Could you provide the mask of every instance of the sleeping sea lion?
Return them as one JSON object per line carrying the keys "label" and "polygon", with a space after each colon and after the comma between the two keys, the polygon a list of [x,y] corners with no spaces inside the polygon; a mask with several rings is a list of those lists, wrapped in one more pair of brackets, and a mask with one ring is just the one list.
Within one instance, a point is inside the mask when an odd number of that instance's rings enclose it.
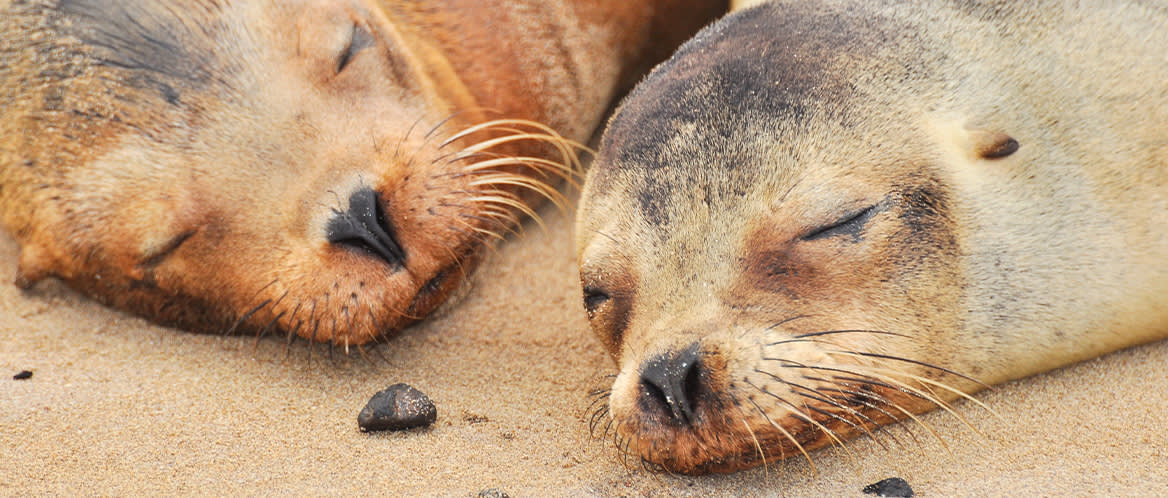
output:
{"label": "sleeping sea lion", "polygon": [[780,1],[738,11],[702,31],[634,89],[612,117],[582,193],[576,230],[584,304],[593,329],[611,352],[620,370],[593,421],[612,430],[625,452],[673,473],[729,472],[809,451],[937,407],[991,385],[1168,336],[1168,8],[1153,2],[872,1]]}
{"label": "sleeping sea lion", "polygon": [[589,1],[501,0],[199,0],[167,2],[136,0],[2,0],[0,8],[0,221],[20,245],[17,284],[25,288],[52,276],[101,301],[161,323],[199,331],[275,332],[343,345],[363,344],[416,321],[436,307],[471,272],[488,241],[511,229],[540,196],[558,200],[557,178],[573,175],[574,141],[586,140],[616,95],[726,6],[698,0]]}

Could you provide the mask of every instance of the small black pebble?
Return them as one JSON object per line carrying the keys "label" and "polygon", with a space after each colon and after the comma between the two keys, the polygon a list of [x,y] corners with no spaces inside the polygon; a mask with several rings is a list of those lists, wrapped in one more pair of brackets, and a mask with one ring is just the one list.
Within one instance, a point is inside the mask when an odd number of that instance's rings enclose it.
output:
{"label": "small black pebble", "polygon": [[429,425],[435,421],[437,416],[435,405],[426,395],[406,384],[399,383],[375,394],[358,415],[358,425],[363,432],[407,429]]}
{"label": "small black pebble", "polygon": [[503,491],[499,489],[495,488],[490,488],[482,490],[478,493],[477,498],[509,498],[509,496]]}
{"label": "small black pebble", "polygon": [[12,376],[14,380],[23,380],[31,378],[33,376],[33,372],[26,370],[24,370]]}
{"label": "small black pebble", "polygon": [[864,487],[862,491],[866,494],[875,494],[882,497],[899,497],[906,498],[914,496],[912,489],[904,479],[897,477],[892,477]]}

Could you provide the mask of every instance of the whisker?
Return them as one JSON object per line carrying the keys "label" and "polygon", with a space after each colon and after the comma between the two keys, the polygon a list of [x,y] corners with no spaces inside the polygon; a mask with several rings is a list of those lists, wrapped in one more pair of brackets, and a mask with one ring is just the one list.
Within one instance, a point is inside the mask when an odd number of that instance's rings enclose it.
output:
{"label": "whisker", "polygon": [[[951,453],[951,450],[941,436],[922,420],[910,411],[904,408],[891,400],[873,393],[857,392],[855,393],[883,404],[898,411],[919,425],[932,435],[946,451]],[[909,431],[910,436],[912,437],[915,443],[920,444],[919,440],[915,436],[915,434]],[[860,382],[866,382],[862,380],[845,378],[842,380],[850,380]],[[895,388],[889,387],[891,389],[896,390]]]}
{"label": "whisker", "polygon": [[[861,399],[854,399],[860,397],[874,400],[887,405],[892,403],[885,398],[872,394],[842,388],[850,386],[846,384],[833,380],[821,378],[804,376],[805,379],[840,386],[840,388],[823,387],[818,390],[822,392],[837,393],[844,397],[848,397],[850,402],[858,404],[875,411],[886,417],[891,421],[897,421],[901,419],[881,408],[878,404],[870,403]],[[890,432],[885,433],[899,445],[905,447],[895,435]],[[910,435],[918,445],[920,444],[913,433],[906,428]],[[872,422],[872,419],[865,417],[868,421]],[[873,424],[878,426],[881,424]]]}
{"label": "whisker", "polygon": [[517,223],[508,223],[515,218],[504,220],[498,218],[499,214],[495,212],[484,212],[489,216],[483,216],[468,214],[459,214],[460,217],[467,219],[479,221],[487,225],[497,225],[503,229],[509,234],[519,237],[522,235]]}
{"label": "whisker", "polygon": [[489,150],[495,147],[521,141],[533,141],[542,142],[555,147],[565,162],[569,163],[572,170],[582,170],[580,162],[573,149],[588,149],[582,145],[557,135],[550,135],[531,133],[514,133],[512,134],[485,140],[471,145],[463,150],[467,152],[479,152]]}
{"label": "whisker", "polygon": [[[795,447],[800,451],[807,461],[812,469],[814,474],[818,477],[818,469],[806,450],[793,435],[773,420],[770,417],[753,399],[747,399],[764,418],[767,422],[777,430],[785,437],[792,442]],[[782,449],[780,444],[780,459],[784,458]]]}
{"label": "whisker", "polygon": [[[812,337],[816,337],[840,334],[861,333],[877,335],[885,335],[903,337],[910,337],[903,334],[893,332],[877,330],[851,329],[846,329],[844,330],[834,330],[808,333],[792,336],[791,340],[800,339],[804,339]],[[774,345],[781,344],[788,341],[781,341],[767,345]]]}
{"label": "whisker", "polygon": [[605,393],[596,395],[591,394],[587,395],[594,398],[589,404],[586,411],[590,411],[598,405],[596,404],[605,402],[611,398],[611,393]]}
{"label": "whisker", "polygon": [[[824,403],[845,411],[862,420],[861,422],[866,421],[874,427],[881,426],[873,420],[862,413],[845,405],[839,403],[828,397],[821,396],[819,391],[800,384],[787,380],[765,371],[755,369],[756,372],[769,376],[774,380],[800,390],[798,391],[791,391],[796,395]],[[819,410],[813,407],[808,407],[822,414],[839,420],[866,434],[874,441],[888,452],[888,448],[866,427],[862,423],[858,425],[849,420],[840,417],[827,411]]]}
{"label": "whisker", "polygon": [[371,322],[376,328],[377,334],[373,341],[373,345],[371,348],[378,356],[382,362],[382,364],[387,366],[390,364],[388,360],[385,356],[382,347],[379,347],[385,339],[386,334],[385,332],[386,328],[383,322],[375,316],[371,307],[367,309],[367,313]]}
{"label": "whisker", "polygon": [[282,311],[276,315],[255,335],[253,343],[253,356],[258,351],[258,347],[261,337],[263,337],[270,331],[271,327],[277,323],[279,319],[285,315],[286,311]]}
{"label": "whisker", "polygon": [[[285,310],[274,316],[267,324],[256,333],[253,345],[253,354],[257,351],[260,338],[266,335],[286,312]],[[287,297],[291,290],[285,290],[285,292],[270,306],[273,311],[277,309],[283,300]]]}
{"label": "whisker", "polygon": [[329,339],[327,343],[327,357],[330,363],[335,366],[336,364],[336,360],[334,356],[334,350],[336,346],[337,332],[337,321],[335,316],[330,317],[331,325]]}
{"label": "whisker", "polygon": [[625,438],[619,435],[620,433],[620,428],[618,424],[614,435],[622,440],[623,440],[624,445],[621,449],[622,459],[626,470],[631,470],[628,465],[628,458],[630,454],[629,448],[631,443],[631,438]]}
{"label": "whisker", "polygon": [[[836,376],[836,379],[864,383],[868,385],[880,387],[902,393],[932,403],[934,402],[928,396],[912,392],[902,387],[893,386],[873,376],[840,368],[799,364],[799,362],[770,358],[763,358],[767,360],[787,361],[794,365],[787,365],[788,368],[805,368],[820,371],[842,373],[850,375],[861,375],[859,379],[854,376]],[[890,407],[896,409],[923,427],[939,441],[942,447],[948,450],[948,446],[940,435],[910,411],[903,408],[899,404],[880,396],[883,401]]]}
{"label": "whisker", "polygon": [[452,221],[462,224],[467,228],[480,235],[496,239],[500,241],[506,240],[504,236],[488,229],[476,227],[460,219],[452,219]]}
{"label": "whisker", "polygon": [[303,322],[302,320],[297,321],[297,315],[303,305],[303,301],[298,301],[289,318],[289,324],[296,320],[296,327],[287,329],[285,338],[284,357],[286,360],[289,353],[289,349],[293,338]]}
{"label": "whisker", "polygon": [[[973,403],[989,412],[1001,421],[1006,421],[992,409],[979,400],[963,391],[952,387],[947,384],[903,371],[878,367],[870,365],[864,367],[888,373],[889,372],[915,380],[925,385],[932,385],[950,392]],[[942,371],[976,383],[985,387],[989,387],[977,380],[945,368],[914,360],[894,356],[848,351],[827,351],[828,354],[837,354],[872,357],[897,361],[901,361]]]}
{"label": "whisker", "polygon": [[550,233],[540,217],[530,208],[524,203],[515,199],[504,191],[492,190],[484,191],[484,195],[473,196],[466,199],[469,201],[487,203],[493,203],[512,207],[522,212],[536,222],[545,233]]}
{"label": "whisker", "polygon": [[[971,424],[968,420],[957,412],[950,404],[939,398],[912,387],[908,383],[900,381],[889,375],[902,375],[919,381],[923,378],[895,370],[886,369],[882,369],[878,367],[854,365],[853,367],[862,369],[868,375],[873,376],[882,380],[893,384],[899,387],[901,391],[908,391],[917,397],[926,400],[947,412],[959,420],[965,426],[981,436],[988,439],[988,437]],[[945,385],[945,388],[952,389]]]}
{"label": "whisker", "polygon": [[812,315],[797,315],[792,317],[784,319],[763,329],[764,332],[770,331],[776,328],[798,319],[806,318]]}
{"label": "whisker", "polygon": [[[992,387],[976,379],[949,369],[918,360],[889,355],[868,352],[852,351],[826,351],[829,353],[884,359],[908,363],[939,371],[962,378],[977,384],[983,388],[992,389]],[[953,391],[959,395],[966,396],[964,392],[955,390]]]}
{"label": "whisker", "polygon": [[290,355],[290,348],[303,324],[303,320],[298,320],[295,326],[289,330],[286,336],[282,362],[287,362]]}
{"label": "whisker", "polygon": [[604,420],[604,417],[608,416],[610,412],[608,406],[603,405],[594,411],[589,421],[589,432],[590,436],[595,437],[595,431],[600,421]]}
{"label": "whisker", "polygon": [[607,418],[601,438],[606,438],[610,432],[614,429],[615,418],[610,416]]}
{"label": "whisker", "polygon": [[468,182],[468,186],[476,187],[501,185],[521,188],[537,194],[553,203],[563,214],[567,214],[567,199],[557,190],[537,180],[522,176],[506,173],[493,173],[488,175],[483,175],[474,180]]}
{"label": "whisker", "polygon": [[[393,154],[392,158],[395,162],[400,157],[400,153],[405,142],[417,126],[425,117],[424,113],[416,119],[407,130],[405,134],[400,137]],[[432,128],[431,132],[433,132]]]}
{"label": "whisker", "polygon": [[454,118],[477,109],[461,109],[452,113],[435,124],[423,137],[424,140],[429,140],[438,129]]}
{"label": "whisker", "polygon": [[751,428],[745,418],[740,418],[739,421],[741,422],[753,441],[756,450],[760,457],[764,470],[764,476],[769,477],[769,467],[767,462],[766,455],[755,433]]}
{"label": "whisker", "polygon": [[834,441],[833,445],[843,449],[852,461],[855,461],[855,457],[839,436],[833,431],[800,410],[791,402],[781,396],[777,395],[747,381],[746,384],[773,398],[786,405],[790,409],[793,416],[813,425]]}
{"label": "whisker", "polygon": [[446,159],[446,164],[474,160],[463,166],[460,171],[464,173],[471,173],[484,169],[496,169],[506,167],[521,167],[534,171],[544,178],[553,176],[567,182],[574,187],[579,188],[577,180],[582,179],[584,172],[580,162],[574,157],[561,157],[561,161],[557,161],[535,156],[516,155],[507,153],[495,152],[484,150],[465,150],[453,154],[441,156],[439,160]]}
{"label": "whisker", "polygon": [[[531,133],[526,138],[530,139],[534,138],[552,141],[557,148],[567,146],[575,149],[584,151],[594,155],[594,151],[583,144],[566,138],[548,126],[538,122],[520,119],[497,119],[472,126],[448,138],[440,147],[445,146],[453,142],[477,132],[503,127],[526,126],[541,131],[543,135]],[[569,148],[566,152],[561,148],[561,154],[574,157],[575,155]]]}
{"label": "whisker", "polygon": [[589,391],[587,394],[588,397],[605,397],[611,395],[612,389],[610,388],[597,388]]}
{"label": "whisker", "polygon": [[269,305],[272,301],[271,299],[267,299],[241,316],[223,335],[232,335],[241,324],[248,320],[252,316],[263,308]]}
{"label": "whisker", "polygon": [[307,363],[311,365],[312,359],[312,352],[317,342],[317,334],[319,326],[319,319],[317,319],[315,314],[317,305],[316,298],[312,298],[312,305],[309,320],[313,322],[313,329],[310,338],[307,356]]}
{"label": "whisker", "polygon": [[464,172],[474,172],[492,169],[503,166],[521,166],[545,174],[551,174],[566,181],[571,183],[573,187],[580,188],[577,179],[579,173],[560,163],[537,157],[525,156],[510,156],[495,154],[486,154],[492,158],[472,163],[463,167]]}

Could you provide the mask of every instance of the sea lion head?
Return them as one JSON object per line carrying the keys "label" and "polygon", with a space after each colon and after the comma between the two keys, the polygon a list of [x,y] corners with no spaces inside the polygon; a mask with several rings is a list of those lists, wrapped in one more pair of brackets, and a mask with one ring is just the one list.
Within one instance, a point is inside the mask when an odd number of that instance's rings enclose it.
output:
{"label": "sea lion head", "polygon": [[498,119],[476,103],[439,51],[391,18],[392,13],[373,0],[268,2],[212,1],[172,2],[66,0],[39,6],[13,6],[14,16],[39,22],[38,43],[21,44],[0,87],[34,89],[11,99],[7,122],[6,221],[22,245],[19,282],[25,286],[52,275],[107,302],[165,323],[203,331],[277,331],[340,344],[361,344],[419,319],[437,306],[472,270],[486,241],[509,229],[533,197],[559,195],[548,184],[565,175],[575,157],[552,130],[520,120]]}
{"label": "sea lion head", "polygon": [[[1004,159],[1011,151],[1005,135],[976,142],[999,157],[962,157],[940,140],[919,108],[884,90],[892,82],[919,74],[913,58],[886,56],[901,50],[896,23],[864,22],[809,7],[758,8],[736,13],[706,29],[647,77],[624,101],[608,126],[584,188],[576,226],[578,259],[585,306],[593,330],[614,357],[620,371],[596,417],[607,416],[622,450],[671,472],[694,473],[735,470],[802,453],[947,399],[993,366],[992,361],[959,373],[946,367],[962,348],[952,337],[960,325],[963,290],[961,208],[948,182],[954,163]],[[887,40],[887,46],[870,45],[872,39]]]}

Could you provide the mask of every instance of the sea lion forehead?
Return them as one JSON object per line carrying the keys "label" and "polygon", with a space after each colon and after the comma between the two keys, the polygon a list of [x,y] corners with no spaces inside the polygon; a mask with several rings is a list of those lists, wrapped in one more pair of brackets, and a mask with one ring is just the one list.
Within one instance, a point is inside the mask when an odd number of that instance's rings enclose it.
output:
{"label": "sea lion forehead", "polygon": [[[803,134],[809,122],[848,125],[848,103],[857,89],[847,69],[868,58],[878,46],[870,42],[893,37],[882,33],[862,31],[841,19],[847,13],[826,11],[800,4],[788,6],[764,5],[727,18],[706,29],[680,48],[675,56],[652,72],[629,96],[614,117],[602,145],[598,176],[603,177],[609,169],[669,168],[669,156],[679,144],[711,154],[759,133],[782,134],[785,141]],[[733,168],[733,162],[720,165]]]}
{"label": "sea lion forehead", "polygon": [[160,9],[148,2],[134,1],[113,2],[106,0],[62,0],[57,8],[73,22],[64,25],[65,32],[73,35],[95,50],[95,56],[104,64],[125,69],[153,72],[191,82],[208,82],[213,77],[215,58],[221,55],[213,38],[226,29],[223,19],[229,3],[224,1],[194,0],[182,8]]}
{"label": "sea lion forehead", "polygon": [[644,80],[619,109],[605,135],[589,184],[594,196],[631,194],[639,201],[642,215],[652,225],[662,225],[677,217],[670,214],[688,204],[673,197],[694,198],[697,191],[714,202],[739,200],[745,192],[761,192],[753,186],[761,183],[780,190],[796,179],[800,161],[833,160],[829,137],[848,133],[869,116],[853,113],[850,103],[865,91],[848,72],[856,65],[873,65],[874,41],[895,37],[842,20],[844,14],[801,5],[777,7],[767,5],[733,15],[704,30]]}

